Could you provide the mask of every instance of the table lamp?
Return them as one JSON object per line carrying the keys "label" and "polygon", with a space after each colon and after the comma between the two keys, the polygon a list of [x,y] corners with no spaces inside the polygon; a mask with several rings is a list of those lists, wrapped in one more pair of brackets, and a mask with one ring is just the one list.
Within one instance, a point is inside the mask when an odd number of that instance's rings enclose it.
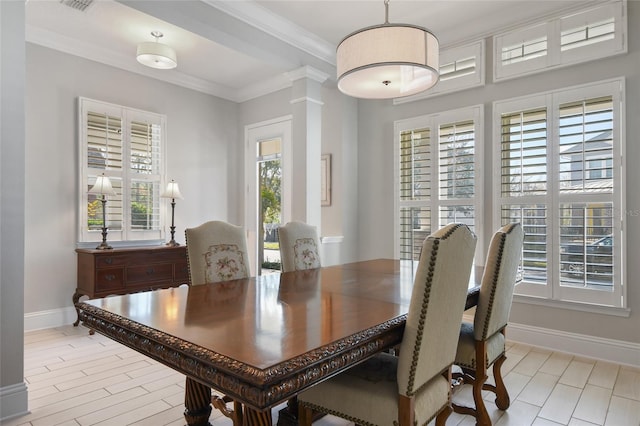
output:
{"label": "table lamp", "polygon": [[172,209],[171,218],[171,227],[170,225],[171,240],[165,245],[172,247],[180,246],[179,245],[174,239],[175,233],[174,219],[175,203],[175,199],[183,199],[183,198],[180,192],[178,184],[173,179],[168,184],[165,190],[161,195],[162,198],[171,198],[171,205]]}
{"label": "table lamp", "polygon": [[103,173],[102,176],[97,177],[96,182],[92,188],[87,192],[90,194],[94,194],[101,195],[102,211],[102,243],[95,249],[103,250],[108,249],[112,249],[112,247],[106,243],[107,237],[106,212],[106,195],[115,195],[115,192],[109,179]]}

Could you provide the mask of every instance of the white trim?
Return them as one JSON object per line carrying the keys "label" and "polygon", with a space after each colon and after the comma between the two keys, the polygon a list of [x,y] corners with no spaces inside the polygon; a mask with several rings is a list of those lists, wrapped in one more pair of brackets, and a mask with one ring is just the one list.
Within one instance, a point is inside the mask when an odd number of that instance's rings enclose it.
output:
{"label": "white trim", "polygon": [[307,96],[306,97],[302,97],[290,100],[290,104],[294,104],[298,103],[309,102],[322,106],[324,105],[324,102],[315,99]]}
{"label": "white trim", "polygon": [[322,84],[329,78],[329,74],[323,72],[310,66],[304,66],[289,72],[284,73],[292,82],[300,79],[307,78],[315,81]]}
{"label": "white trim", "polygon": [[621,307],[616,307],[591,304],[580,302],[574,302],[566,300],[559,300],[549,299],[522,294],[514,294],[513,301],[516,302],[541,306],[553,307],[555,308],[602,314],[629,318],[631,311],[629,308]]}
{"label": "white trim", "polygon": [[320,238],[321,243],[324,244],[333,244],[342,243],[344,240],[344,236],[325,236]]}
{"label": "white trim", "polygon": [[[592,5],[548,19],[541,19],[528,26],[519,26],[511,30],[495,34],[493,46],[493,74],[494,82],[498,82],[564,67],[578,63],[582,63],[616,55],[624,54],[628,52],[627,42],[628,36],[627,0],[611,0],[600,4]],[[611,17],[615,23],[615,29],[614,38],[562,52],[561,43],[562,24],[593,23]],[[531,41],[538,38],[546,38],[546,49],[543,55],[522,61],[509,64],[502,64],[502,49],[505,44],[518,44],[524,41]]]}
{"label": "white trim", "polygon": [[527,344],[552,350],[559,351],[615,363],[640,367],[640,343],[617,340],[555,330],[514,323],[508,323],[506,334],[508,340]]}
{"label": "white trim", "polygon": [[22,416],[30,413],[28,409],[28,393],[26,383],[23,382],[3,387],[0,387],[0,421],[3,421]]}
{"label": "white trim", "polygon": [[75,322],[77,318],[77,313],[74,307],[67,307],[28,313],[24,314],[24,332],[51,328],[71,324]]}
{"label": "white trim", "polygon": [[456,61],[471,56],[475,57],[476,63],[475,72],[471,74],[443,81],[439,81],[436,85],[426,91],[414,95],[393,99],[393,104],[396,105],[460,91],[485,85],[485,71],[486,67],[485,42],[484,38],[468,44],[446,49],[442,49],[440,53],[440,64]]}
{"label": "white trim", "polygon": [[292,187],[292,115],[281,117],[244,126],[244,162],[245,166],[244,175],[244,213],[244,224],[247,234],[247,245],[249,253],[251,269],[258,272],[259,265],[257,264],[258,250],[257,199],[258,201],[257,180],[256,145],[261,140],[272,138],[281,138],[281,146],[282,187],[281,216],[282,223],[290,222],[291,212]]}
{"label": "white trim", "polygon": [[223,1],[203,0],[203,2],[266,33],[327,63],[333,65],[336,63],[335,46],[311,32],[278,15],[254,1]]}

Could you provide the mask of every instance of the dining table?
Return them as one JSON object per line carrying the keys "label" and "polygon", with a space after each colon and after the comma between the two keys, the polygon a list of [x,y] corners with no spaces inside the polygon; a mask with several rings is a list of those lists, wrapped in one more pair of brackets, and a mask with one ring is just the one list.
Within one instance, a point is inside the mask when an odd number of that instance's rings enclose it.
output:
{"label": "dining table", "polygon": [[[298,393],[381,352],[395,347],[401,342],[418,262],[409,260],[376,259],[300,271],[267,274],[244,279],[178,287],[82,301],[76,304],[83,325],[139,352],[185,375],[185,421],[190,426],[209,425],[213,389],[237,402],[235,414],[231,408],[226,414],[234,419],[234,425],[272,426],[272,408],[286,401],[294,401]],[[476,306],[482,269],[474,267],[471,274],[465,309]],[[297,405],[289,403],[278,415],[278,424],[296,424]]]}

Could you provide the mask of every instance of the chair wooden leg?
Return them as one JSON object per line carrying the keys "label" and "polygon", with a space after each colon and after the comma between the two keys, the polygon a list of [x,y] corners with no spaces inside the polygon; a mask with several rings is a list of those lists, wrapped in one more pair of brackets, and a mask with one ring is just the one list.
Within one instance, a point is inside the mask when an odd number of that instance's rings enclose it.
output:
{"label": "chair wooden leg", "polygon": [[482,391],[485,383],[488,378],[486,371],[487,358],[486,345],[486,341],[475,341],[476,351],[476,369],[473,384],[473,395],[475,406],[475,414],[477,426],[491,426],[491,421],[482,397]]}
{"label": "chair wooden leg", "polygon": [[453,411],[452,405],[453,383],[453,379],[452,366],[449,366],[442,374],[443,376],[451,386],[449,388],[447,400],[447,404],[443,410],[436,416],[435,422],[436,426],[445,426],[448,418]]}
{"label": "chair wooden leg", "polygon": [[493,373],[495,381],[495,391],[496,397],[495,401],[496,405],[499,409],[504,410],[508,409],[510,405],[510,398],[502,377],[501,372],[501,367],[506,359],[506,357],[503,353],[493,365]]}
{"label": "chair wooden leg", "polygon": [[402,395],[398,395],[398,414],[399,426],[413,426],[415,421],[415,400],[413,397],[409,397]]}
{"label": "chair wooden leg", "polygon": [[298,422],[299,426],[310,426],[312,425],[312,421],[313,413],[312,409],[305,406],[301,403],[299,403],[298,406]]}
{"label": "chair wooden leg", "polygon": [[435,426],[445,426],[448,418],[453,411],[452,406],[448,405],[436,416]]}

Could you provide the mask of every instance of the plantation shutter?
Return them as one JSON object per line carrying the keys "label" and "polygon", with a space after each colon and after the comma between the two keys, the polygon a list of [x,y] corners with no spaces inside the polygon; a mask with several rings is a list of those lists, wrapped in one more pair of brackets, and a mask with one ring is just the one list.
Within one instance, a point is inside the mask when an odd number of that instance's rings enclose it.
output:
{"label": "plantation shutter", "polygon": [[431,207],[423,202],[430,202],[431,198],[432,167],[430,139],[431,131],[427,128],[417,130],[403,131],[400,135],[400,198],[401,202],[400,215],[400,253],[401,259],[419,259],[421,247],[424,240],[432,231]]}
{"label": "plantation shutter", "polygon": [[559,144],[559,189],[560,195],[559,216],[561,221],[560,228],[560,282],[561,286],[588,288],[612,292],[614,278],[613,257],[617,242],[613,234],[614,211],[613,200],[613,130],[613,103],[612,96],[608,96],[567,103],[560,105],[559,122],[560,127]]}

